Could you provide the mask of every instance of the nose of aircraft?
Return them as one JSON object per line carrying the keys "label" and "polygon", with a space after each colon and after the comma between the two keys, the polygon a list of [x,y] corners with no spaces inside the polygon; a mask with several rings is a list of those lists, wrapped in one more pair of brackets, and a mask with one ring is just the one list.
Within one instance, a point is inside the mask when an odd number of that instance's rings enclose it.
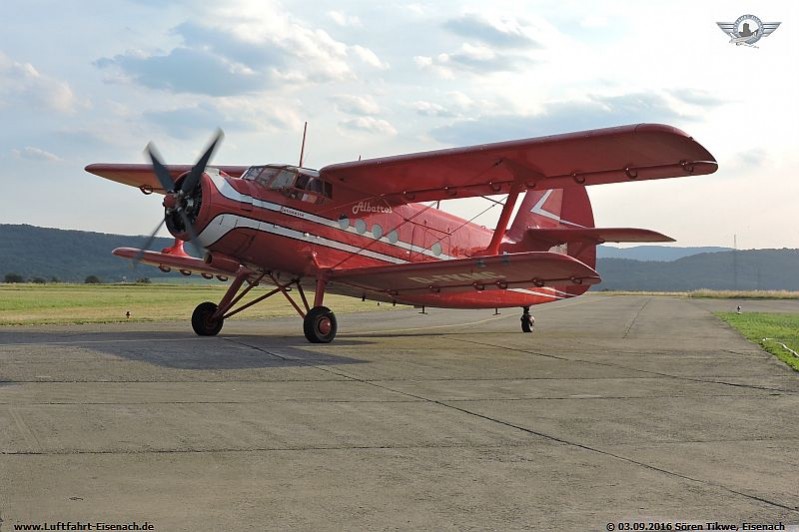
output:
{"label": "nose of aircraft", "polygon": [[172,234],[178,239],[191,241],[201,256],[205,253],[198,240],[194,225],[197,221],[202,203],[202,195],[203,183],[209,179],[205,172],[207,166],[218,144],[224,136],[222,131],[218,130],[211,142],[191,170],[174,181],[168,168],[161,162],[161,158],[151,142],[145,150],[151,161],[153,171],[165,193],[163,204],[165,211],[165,216],[150,236],[146,244],[134,261],[139,261],[164,223]]}

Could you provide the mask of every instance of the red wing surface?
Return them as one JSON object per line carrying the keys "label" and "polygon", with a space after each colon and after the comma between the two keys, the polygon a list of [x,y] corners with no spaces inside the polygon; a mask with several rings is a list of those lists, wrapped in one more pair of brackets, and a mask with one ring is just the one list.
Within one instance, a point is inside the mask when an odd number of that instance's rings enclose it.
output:
{"label": "red wing surface", "polygon": [[533,240],[544,242],[552,246],[572,242],[586,242],[594,244],[599,244],[607,242],[675,242],[672,238],[651,230],[631,228],[550,228],[548,229],[528,229],[525,233],[525,239],[529,238]]}
{"label": "red wing surface", "polygon": [[[150,190],[160,193],[164,193],[152,169],[150,164],[112,164],[98,163],[87,166],[85,170],[90,173],[120,183]],[[173,181],[191,169],[193,165],[167,165]],[[248,168],[244,166],[214,166],[232,176],[239,176]]]}
{"label": "red wing surface", "polygon": [[569,283],[594,284],[600,281],[598,273],[580,261],[564,254],[547,252],[524,252],[475,258],[365,268],[332,272],[330,280],[364,289],[395,295],[431,292],[464,292],[478,290],[490,290]]}
{"label": "red wing surface", "polygon": [[[139,262],[158,267],[163,270],[170,269],[180,271],[183,273],[192,273],[210,275],[231,276],[230,272],[221,271],[211,267],[202,260],[197,258],[186,255],[182,255],[151,251],[144,251]],[[114,249],[112,253],[117,256],[134,260],[139,256],[141,250],[136,248],[128,248],[124,247]]]}
{"label": "red wing surface", "polygon": [[527,188],[549,189],[570,187],[575,184],[591,185],[714,173],[717,167],[716,161],[707,150],[679,129],[660,124],[641,124],[522,140],[329,165],[320,170],[320,176],[332,183],[339,182],[368,196],[382,197],[393,203],[403,203],[507,193],[513,184]]}

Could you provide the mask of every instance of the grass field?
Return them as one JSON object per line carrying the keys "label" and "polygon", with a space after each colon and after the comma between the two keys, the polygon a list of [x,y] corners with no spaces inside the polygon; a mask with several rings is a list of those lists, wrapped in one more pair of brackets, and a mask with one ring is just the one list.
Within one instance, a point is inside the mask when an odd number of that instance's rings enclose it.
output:
{"label": "grass field", "polygon": [[[188,320],[197,304],[206,301],[219,302],[228,285],[220,283],[203,285],[154,284],[124,284],[102,285],[74,284],[0,284],[0,325],[72,324],[77,323],[107,323],[127,321],[126,312],[131,312],[130,321]],[[242,312],[230,319],[246,319],[297,315],[294,310],[281,294],[276,295]],[[392,308],[389,304],[382,304],[378,307],[376,303],[337,295],[326,295],[324,304],[339,313]],[[265,293],[264,288],[260,287],[251,290],[249,297]],[[312,301],[314,293],[306,292],[307,297]]]}
{"label": "grass field", "polygon": [[681,297],[703,299],[732,299],[753,300],[784,299],[799,299],[799,292],[780,290],[744,291],[700,289],[688,292],[663,292],[641,291],[605,291],[599,290],[591,293],[615,296],[635,295],[642,296],[658,296]]}
{"label": "grass field", "polygon": [[744,313],[740,314],[730,312],[715,314],[738,330],[741,334],[767,351],[773,354],[796,371],[799,371],[799,359],[784,348],[782,344],[795,351],[799,352],[799,314],[765,313]]}
{"label": "grass field", "polygon": [[743,291],[721,290],[696,290],[688,293],[688,297],[697,298],[726,299],[799,299],[799,292],[783,290],[761,290]]}

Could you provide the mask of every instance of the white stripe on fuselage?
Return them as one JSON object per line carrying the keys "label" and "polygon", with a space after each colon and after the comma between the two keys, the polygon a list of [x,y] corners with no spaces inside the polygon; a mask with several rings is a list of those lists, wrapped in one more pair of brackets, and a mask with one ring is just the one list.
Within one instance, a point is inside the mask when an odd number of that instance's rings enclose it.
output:
{"label": "white stripe on fuselage", "polygon": [[199,243],[205,247],[209,247],[235,229],[251,229],[266,233],[285,237],[329,248],[343,251],[395,264],[404,264],[409,261],[389,255],[375,252],[313,234],[296,230],[271,223],[257,220],[233,214],[223,214],[215,217],[203,230],[198,236]]}
{"label": "white stripe on fuselage", "polygon": [[338,221],[325,218],[309,212],[262,200],[240,193],[223,177],[216,172],[208,174],[219,193],[229,200],[251,205],[255,207],[312,222],[341,232],[353,234],[381,242],[400,249],[442,260],[451,260],[456,258],[443,253],[437,255],[430,250],[403,241],[391,242],[386,235],[376,239],[368,233],[360,233],[351,225],[346,228],[342,227]]}

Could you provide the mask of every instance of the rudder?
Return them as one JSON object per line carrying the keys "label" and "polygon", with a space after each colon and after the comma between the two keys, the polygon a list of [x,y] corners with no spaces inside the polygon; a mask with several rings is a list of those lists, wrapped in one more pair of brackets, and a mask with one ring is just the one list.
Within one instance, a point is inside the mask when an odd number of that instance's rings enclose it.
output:
{"label": "rudder", "polygon": [[[590,199],[584,186],[575,185],[567,188],[542,190],[529,189],[522,202],[517,215],[507,233],[507,237],[515,243],[510,245],[516,250],[533,251],[545,251],[549,249],[541,249],[542,244],[529,238],[527,233],[528,229],[574,229],[595,227]],[[596,249],[594,245],[585,245],[584,243],[572,242],[558,247],[557,251],[568,254],[594,269],[596,264]]]}

